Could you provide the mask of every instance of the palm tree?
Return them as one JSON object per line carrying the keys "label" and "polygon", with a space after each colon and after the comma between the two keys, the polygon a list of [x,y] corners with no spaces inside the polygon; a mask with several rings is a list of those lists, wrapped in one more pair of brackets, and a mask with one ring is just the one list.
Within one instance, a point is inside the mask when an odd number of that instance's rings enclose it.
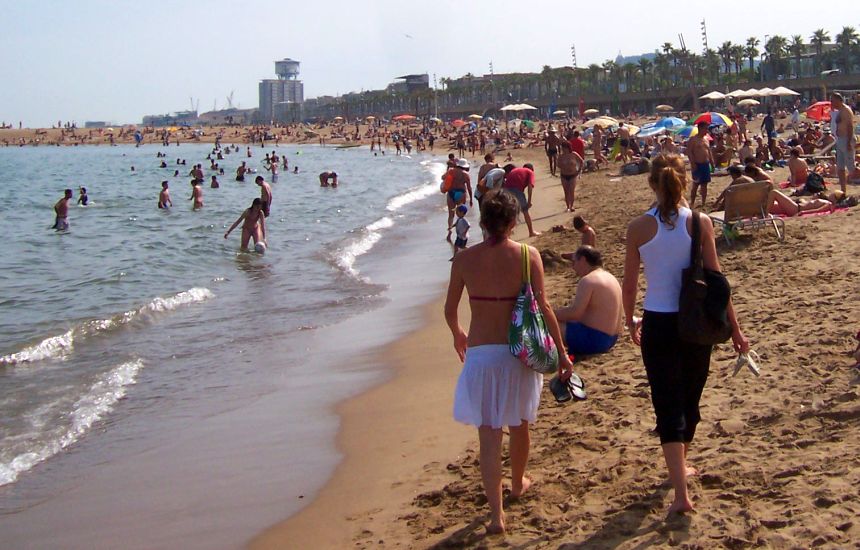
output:
{"label": "palm tree", "polygon": [[647,76],[652,66],[652,62],[648,59],[643,57],[639,59],[638,68],[641,73],[642,77],[641,87],[641,91],[646,91],[647,87]]}
{"label": "palm tree", "polygon": [[608,92],[617,92],[618,88],[616,78],[616,73],[618,66],[614,61],[608,60],[603,63],[602,69],[607,74],[605,79],[609,86]]}
{"label": "palm tree", "polygon": [[761,42],[755,37],[751,37],[747,39],[745,47],[745,54],[749,61],[749,70],[752,72],[754,69],[754,63],[755,59],[760,53],[757,47]]}
{"label": "palm tree", "polygon": [[810,43],[814,45],[816,50],[815,67],[815,71],[816,73],[820,72],[822,52],[824,43],[829,42],[831,36],[823,29],[817,29],[810,38]]}
{"label": "palm tree", "polygon": [[668,81],[669,67],[669,58],[668,54],[658,53],[657,54],[654,61],[655,72],[655,76],[659,75],[660,85],[655,84],[655,88],[663,88]]}
{"label": "palm tree", "polygon": [[801,57],[804,51],[805,47],[802,36],[800,35],[793,35],[791,42],[788,47],[789,52],[795,57],[795,77],[798,78],[801,76]]}
{"label": "palm tree", "polygon": [[781,69],[783,60],[785,56],[787,48],[787,39],[779,35],[773,35],[764,46],[767,53],[768,60],[772,69],[774,78],[779,74]]}
{"label": "palm tree", "polygon": [[740,44],[732,45],[731,53],[735,68],[735,74],[738,75],[741,71],[743,66],[743,62],[745,58],[745,50],[744,46]]}
{"label": "palm tree", "polygon": [[637,69],[637,65],[633,63],[625,63],[621,68],[624,76],[625,84],[625,92],[632,92],[631,80]]}
{"label": "palm tree", "polygon": [[843,71],[849,75],[853,67],[853,55],[860,44],[860,37],[854,27],[849,26],[845,26],[835,38]]}
{"label": "palm tree", "polygon": [[724,68],[724,72],[729,75],[732,62],[732,49],[733,45],[731,41],[726,41],[718,48],[717,53],[721,58]]}

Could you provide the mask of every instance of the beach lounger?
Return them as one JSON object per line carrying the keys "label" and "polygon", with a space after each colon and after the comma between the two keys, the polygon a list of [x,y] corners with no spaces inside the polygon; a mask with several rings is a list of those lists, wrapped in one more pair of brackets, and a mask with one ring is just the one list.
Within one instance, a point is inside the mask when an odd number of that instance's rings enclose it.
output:
{"label": "beach lounger", "polygon": [[724,211],[709,213],[710,217],[714,223],[715,227],[720,229],[727,243],[732,244],[732,236],[735,230],[747,228],[759,229],[773,227],[779,241],[784,241],[784,220],[767,213],[769,205],[768,198],[772,185],[768,182],[754,182],[742,184],[732,185],[726,191]]}

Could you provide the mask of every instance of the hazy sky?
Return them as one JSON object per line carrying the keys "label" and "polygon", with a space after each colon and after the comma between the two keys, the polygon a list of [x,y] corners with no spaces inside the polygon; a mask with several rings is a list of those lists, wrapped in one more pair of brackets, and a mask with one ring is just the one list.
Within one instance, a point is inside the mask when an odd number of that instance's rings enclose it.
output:
{"label": "hazy sky", "polygon": [[575,44],[578,66],[654,50],[666,41],[678,45],[678,33],[683,33],[688,49],[701,51],[700,20],[706,19],[709,45],[715,49],[724,41],[740,42],[751,36],[801,34],[807,42],[814,29],[823,28],[835,36],[845,24],[860,29],[857,18],[839,19],[857,7],[853,1],[838,0],[810,9],[810,3],[794,0],[705,2],[505,0],[433,0],[417,2],[406,0],[297,0],[134,0],[0,0],[3,23],[0,35],[0,120],[34,126],[49,126],[59,120],[105,120],[117,123],[140,122],[143,115],[188,109],[193,96],[201,112],[226,106],[226,96],[234,90],[234,102],[245,108],[258,106],[258,80],[274,77],[274,60],[289,57],[300,61],[306,97],[383,88],[397,75],[426,72],[439,78],[488,73],[491,60],[496,73],[540,70],[543,65],[571,65],[570,45]]}

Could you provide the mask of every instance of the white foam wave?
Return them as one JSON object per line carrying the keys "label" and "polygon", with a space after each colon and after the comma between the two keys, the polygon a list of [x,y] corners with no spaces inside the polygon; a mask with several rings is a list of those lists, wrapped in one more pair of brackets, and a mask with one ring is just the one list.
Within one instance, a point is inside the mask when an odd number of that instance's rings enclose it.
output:
{"label": "white foam wave", "polygon": [[109,319],[101,319],[86,321],[63,334],[50,337],[33,346],[28,347],[18,352],[0,357],[0,366],[42,361],[46,359],[61,358],[73,351],[73,345],[76,339],[95,335],[129,323],[145,313],[160,313],[174,310],[184,305],[201,302],[215,296],[209,289],[201,287],[195,287],[168,297],[157,297],[145,305],[137,309],[124,312]]}
{"label": "white foam wave", "polygon": [[50,337],[33,346],[28,347],[18,352],[7,355],[0,358],[0,366],[39,361],[53,357],[62,357],[72,351],[74,336],[74,330],[70,330],[65,333],[57,336]]}
{"label": "white foam wave", "polygon": [[397,211],[407,205],[423,199],[434,194],[439,192],[439,185],[442,176],[445,172],[445,165],[439,162],[431,161],[425,161],[421,163],[431,174],[430,182],[412,188],[400,195],[396,196],[389,200],[386,209],[391,212]]}
{"label": "white foam wave", "polygon": [[336,259],[338,266],[351,275],[358,276],[358,272],[354,267],[354,263],[358,257],[369,252],[382,236],[378,231],[368,231],[360,238],[350,243],[340,250]]}
{"label": "white foam wave", "polygon": [[96,421],[100,420],[113,409],[115,404],[126,395],[128,386],[134,383],[139,372],[144,366],[142,360],[139,359],[120,364],[104,374],[76,401],[69,416],[71,422],[67,428],[48,441],[43,442],[31,451],[19,454],[6,464],[0,463],[0,486],[16,481],[20,473],[30,470],[37,464],[58,453],[82,437]]}

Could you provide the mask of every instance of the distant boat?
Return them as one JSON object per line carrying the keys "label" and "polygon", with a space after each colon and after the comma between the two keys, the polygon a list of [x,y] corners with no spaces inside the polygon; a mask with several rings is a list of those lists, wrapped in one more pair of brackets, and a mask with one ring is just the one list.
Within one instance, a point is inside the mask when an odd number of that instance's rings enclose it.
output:
{"label": "distant boat", "polygon": [[345,144],[341,144],[336,147],[338,149],[343,149],[350,148],[359,147],[363,144],[359,143],[343,143]]}

